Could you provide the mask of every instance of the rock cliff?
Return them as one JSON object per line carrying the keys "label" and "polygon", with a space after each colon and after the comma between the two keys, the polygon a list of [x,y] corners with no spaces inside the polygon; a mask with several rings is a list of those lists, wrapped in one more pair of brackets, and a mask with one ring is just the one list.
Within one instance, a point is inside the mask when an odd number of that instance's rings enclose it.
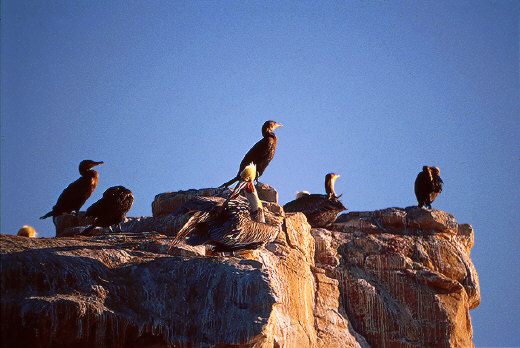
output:
{"label": "rock cliff", "polygon": [[[471,226],[457,223],[452,215],[436,210],[393,208],[371,212],[352,212],[342,215],[329,229],[311,229],[302,213],[286,215],[282,230],[275,241],[247,256],[226,256],[213,254],[204,247],[189,247],[181,244],[169,250],[171,238],[184,223],[170,213],[195,194],[214,195],[223,193],[214,189],[206,189],[158,195],[153,203],[153,218],[128,218],[122,227],[123,233],[102,233],[92,237],[30,238],[7,235],[1,235],[1,321],[2,346],[63,347],[387,347],[472,347],[472,332],[469,310],[478,306],[480,299],[478,276],[468,255],[474,240]],[[81,215],[77,217],[64,216],[57,219],[57,234],[73,235],[79,226],[88,224]],[[268,209],[282,211],[274,201]],[[266,196],[276,201],[276,195],[268,190]]]}

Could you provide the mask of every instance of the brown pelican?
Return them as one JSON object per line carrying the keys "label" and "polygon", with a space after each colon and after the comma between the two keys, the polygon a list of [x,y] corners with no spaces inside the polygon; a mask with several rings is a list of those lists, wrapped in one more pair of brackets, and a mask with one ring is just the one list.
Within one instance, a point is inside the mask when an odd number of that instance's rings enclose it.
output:
{"label": "brown pelican", "polygon": [[70,214],[74,212],[78,213],[81,208],[94,191],[98,183],[98,173],[94,170],[90,169],[105,162],[97,162],[90,160],[83,160],[79,166],[79,170],[81,177],[69,185],[60,195],[56,204],[51,211],[39,218],[44,219],[51,216],[55,217],[61,215]]}
{"label": "brown pelican", "polygon": [[[276,217],[270,213],[265,212],[253,183],[257,172],[256,166],[252,163],[240,172],[240,181],[228,199],[220,203],[204,197],[197,197],[181,207],[177,214],[185,213],[190,210],[193,215],[178,233],[172,245],[176,244],[185,239],[186,244],[194,246],[204,244],[212,245],[214,251],[223,252],[231,252],[241,250],[250,250],[258,248],[274,240],[281,228],[281,218]],[[247,202],[235,198],[240,192],[244,189]]]}
{"label": "brown pelican", "polygon": [[325,187],[326,195],[318,194],[305,194],[294,200],[284,205],[284,212],[302,212],[307,218],[308,223],[314,228],[326,227],[327,226],[334,222],[339,214],[346,209],[340,201],[334,190],[334,184],[339,175],[332,173],[328,173],[325,178]]}
{"label": "brown pelican", "polygon": [[283,126],[273,121],[266,121],[262,127],[262,132],[263,138],[254,145],[246,154],[240,164],[239,170],[236,177],[225,183],[220,187],[227,187],[235,182],[240,180],[240,174],[246,166],[252,163],[256,165],[256,174],[255,179],[258,183],[258,180],[265,170],[274,156],[277,144],[277,138],[273,131],[277,128]]}
{"label": "brown pelican", "polygon": [[425,207],[431,209],[431,203],[435,200],[437,196],[442,190],[443,182],[439,175],[440,171],[438,167],[433,167],[423,166],[423,170],[417,176],[415,183],[414,189],[415,193],[418,203],[418,207]]}
{"label": "brown pelican", "polygon": [[127,213],[130,209],[133,203],[134,197],[131,191],[122,186],[114,186],[116,187],[111,187],[104,192],[103,197],[88,208],[85,216],[91,216],[95,218],[94,223],[83,231],[80,233],[83,235],[89,235],[95,227],[109,227],[113,225],[120,224],[124,219]]}

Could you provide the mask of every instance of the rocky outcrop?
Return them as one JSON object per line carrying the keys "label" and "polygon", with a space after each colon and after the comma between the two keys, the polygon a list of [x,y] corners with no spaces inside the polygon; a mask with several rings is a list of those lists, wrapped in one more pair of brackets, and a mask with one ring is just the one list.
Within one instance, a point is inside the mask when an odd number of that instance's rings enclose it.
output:
{"label": "rocky outcrop", "polygon": [[[478,306],[480,298],[478,277],[469,256],[473,241],[473,232],[470,225],[459,225],[450,214],[436,210],[392,208],[373,212],[353,212],[343,215],[328,229],[311,229],[303,214],[286,214],[281,232],[273,242],[252,253],[233,256],[212,253],[203,246],[193,248],[182,244],[170,249],[171,238],[185,222],[172,214],[191,194],[221,195],[220,190],[206,192],[196,191],[158,195],[154,203],[154,217],[128,219],[121,226],[122,233],[104,233],[97,236],[31,239],[17,236],[1,235],[2,346],[69,347],[382,347],[471,347],[472,332],[469,310]],[[74,235],[74,222],[61,230]],[[267,205],[274,211],[283,211],[273,202]],[[60,217],[56,225],[73,218]]]}
{"label": "rocky outcrop", "polygon": [[471,347],[472,329],[468,310],[477,307],[480,301],[478,276],[468,254],[473,244],[473,232],[470,225],[458,225],[452,215],[436,210],[427,210],[413,207],[405,210],[393,208],[372,212],[346,214],[332,227],[333,231],[323,230],[313,230],[317,248],[317,265],[326,270],[326,274],[339,281],[339,286],[345,311],[353,326],[372,346],[410,347]]}

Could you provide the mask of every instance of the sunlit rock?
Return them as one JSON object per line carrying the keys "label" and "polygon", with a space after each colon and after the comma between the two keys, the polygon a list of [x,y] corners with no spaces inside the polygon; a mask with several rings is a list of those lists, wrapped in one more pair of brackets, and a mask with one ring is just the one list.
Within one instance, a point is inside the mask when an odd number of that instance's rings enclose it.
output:
{"label": "sunlit rock", "polygon": [[112,229],[100,229],[91,237],[76,236],[89,222],[84,217],[64,216],[56,219],[61,233],[72,237],[30,239],[22,237],[1,235],[0,250],[2,256],[1,309],[2,346],[143,347],[472,347],[472,332],[469,310],[478,306],[480,299],[478,276],[468,255],[475,240],[470,225],[458,224],[452,215],[438,210],[389,208],[372,212],[352,212],[341,215],[329,229],[311,229],[303,213],[285,214],[277,204],[265,202],[264,206],[284,216],[282,229],[274,241],[255,251],[233,255],[216,253],[205,246],[191,247],[181,243],[171,248],[172,239],[187,221],[188,215],[171,214],[196,194],[227,195],[230,190],[204,189],[156,195],[154,217],[128,218],[119,226]]}

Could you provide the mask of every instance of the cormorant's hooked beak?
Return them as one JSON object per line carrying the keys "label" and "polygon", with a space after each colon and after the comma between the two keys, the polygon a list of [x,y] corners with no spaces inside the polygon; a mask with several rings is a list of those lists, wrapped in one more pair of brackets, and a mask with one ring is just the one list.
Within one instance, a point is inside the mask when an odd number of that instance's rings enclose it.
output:
{"label": "cormorant's hooked beak", "polygon": [[98,162],[94,162],[92,166],[96,166],[102,164],[104,164],[104,162],[102,161]]}
{"label": "cormorant's hooked beak", "polygon": [[283,127],[283,124],[276,123],[273,127],[273,130],[279,127]]}

